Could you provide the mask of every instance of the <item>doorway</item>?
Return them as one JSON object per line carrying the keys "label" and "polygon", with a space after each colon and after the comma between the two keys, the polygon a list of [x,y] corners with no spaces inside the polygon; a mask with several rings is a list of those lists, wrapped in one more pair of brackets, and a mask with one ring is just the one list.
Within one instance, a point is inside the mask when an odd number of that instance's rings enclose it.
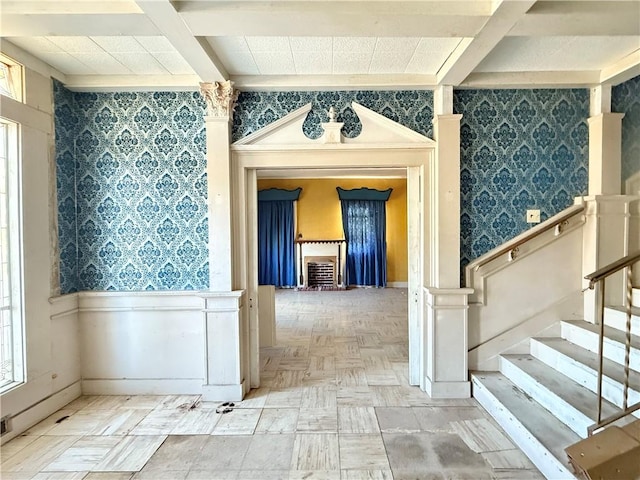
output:
{"label": "doorway", "polygon": [[431,172],[435,151],[435,142],[355,103],[354,108],[362,123],[362,134],[346,143],[326,144],[308,139],[302,132],[302,124],[309,110],[300,109],[232,145],[233,183],[234,253],[233,260],[234,288],[246,291],[249,307],[243,322],[241,344],[243,361],[241,367],[245,382],[253,388],[260,386],[259,339],[257,297],[258,288],[257,269],[258,262],[257,245],[257,178],[259,170],[292,170],[307,169],[344,175],[358,171],[366,175],[385,169],[405,169],[407,180],[407,231],[408,275],[407,308],[409,340],[409,384],[422,386],[424,381],[424,322],[423,287],[430,285],[430,241],[432,204],[425,193],[431,190]]}

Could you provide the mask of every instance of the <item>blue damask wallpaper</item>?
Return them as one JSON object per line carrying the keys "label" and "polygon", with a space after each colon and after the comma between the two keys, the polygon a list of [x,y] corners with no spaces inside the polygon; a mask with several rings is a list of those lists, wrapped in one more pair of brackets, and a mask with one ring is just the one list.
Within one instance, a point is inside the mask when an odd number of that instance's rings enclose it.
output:
{"label": "blue damask wallpaper", "polygon": [[[205,150],[204,103],[196,92],[122,92],[107,94],[69,92],[63,87],[56,84],[55,95],[61,261],[61,292],[65,293],[77,290],[145,290],[168,289],[184,290],[208,288],[208,261],[207,190]],[[77,245],[76,277],[72,268],[74,244]],[[76,221],[72,221],[75,207]]]}
{"label": "blue damask wallpaper", "polygon": [[53,86],[55,102],[54,120],[55,126],[56,174],[58,210],[58,220],[60,283],[60,289],[62,293],[69,293],[77,291],[78,287],[77,242],[76,185],[76,171],[74,145],[79,122],[74,102],[73,94],[58,82],[54,80]]}
{"label": "blue damask wallpaper", "polygon": [[634,174],[640,170],[640,75],[632,79],[612,88],[612,111],[617,112],[625,113],[622,123],[622,172],[623,192],[624,190],[624,182]]}
{"label": "blue damask wallpaper", "polygon": [[589,92],[585,89],[535,89],[531,90],[460,90],[454,92],[454,112],[463,114],[461,125],[461,263],[463,267],[474,259],[531,227],[525,220],[526,209],[540,209],[542,221],[571,205],[574,197],[586,194],[588,183],[588,140]]}
{"label": "blue damask wallpaper", "polygon": [[321,122],[328,121],[328,110],[333,105],[338,122],[344,122],[343,135],[349,138],[357,137],[361,130],[360,120],[349,105],[354,101],[380,114],[432,139],[433,91],[347,91],[325,92],[240,92],[234,115],[233,134],[233,142],[267,125],[300,107],[312,102],[313,107],[303,126],[306,135],[311,138],[318,138],[322,135]]}
{"label": "blue damask wallpaper", "polygon": [[[169,92],[96,94],[71,92],[55,83],[56,142],[61,273],[61,293],[83,290],[201,289],[208,286],[204,105],[197,92]],[[588,90],[456,90],[453,109],[464,115],[461,127],[461,243],[462,265],[527,229],[525,209],[540,208],[543,219],[570,205],[574,196],[585,194],[587,184]],[[232,136],[236,141],[311,101],[314,106],[303,127],[310,138],[317,138],[321,133],[319,122],[328,120],[327,110],[333,105],[348,137],[358,136],[361,126],[349,104],[354,101],[432,138],[433,93],[429,91],[349,91],[341,92],[241,92],[236,108]]]}

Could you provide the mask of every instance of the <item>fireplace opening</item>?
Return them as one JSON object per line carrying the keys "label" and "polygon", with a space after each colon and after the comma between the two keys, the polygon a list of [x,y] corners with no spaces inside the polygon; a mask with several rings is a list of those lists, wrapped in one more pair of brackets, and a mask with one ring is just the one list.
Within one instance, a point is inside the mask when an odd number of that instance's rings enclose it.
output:
{"label": "fireplace opening", "polygon": [[335,263],[331,262],[310,262],[307,264],[308,272],[308,285],[311,286],[330,287],[335,286]]}
{"label": "fireplace opening", "polygon": [[305,283],[307,287],[337,287],[337,258],[332,256],[309,256],[304,259],[306,278],[306,282]]}

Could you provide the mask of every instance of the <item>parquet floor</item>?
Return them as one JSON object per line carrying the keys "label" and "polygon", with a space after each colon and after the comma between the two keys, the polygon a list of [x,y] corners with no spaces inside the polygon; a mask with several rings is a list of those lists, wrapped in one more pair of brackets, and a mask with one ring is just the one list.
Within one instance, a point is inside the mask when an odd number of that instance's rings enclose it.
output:
{"label": "parquet floor", "polygon": [[196,396],[83,396],[1,448],[1,479],[5,480],[65,479],[106,480],[153,479],[247,480],[474,479],[539,479],[544,478],[473,399],[435,400],[408,384],[407,299],[405,289],[360,289],[334,292],[276,292],[277,346],[261,349],[261,388],[252,390],[245,400],[231,407],[203,402]]}

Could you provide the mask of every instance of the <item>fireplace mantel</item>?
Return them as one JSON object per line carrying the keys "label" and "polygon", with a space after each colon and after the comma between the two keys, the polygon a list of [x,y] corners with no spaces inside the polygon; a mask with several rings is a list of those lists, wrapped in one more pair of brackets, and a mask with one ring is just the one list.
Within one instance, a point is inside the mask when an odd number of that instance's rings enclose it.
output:
{"label": "fireplace mantel", "polygon": [[298,239],[297,238],[296,243],[302,244],[309,243],[332,244],[337,244],[345,242],[345,240],[343,239],[318,239],[310,240],[302,239]]}

